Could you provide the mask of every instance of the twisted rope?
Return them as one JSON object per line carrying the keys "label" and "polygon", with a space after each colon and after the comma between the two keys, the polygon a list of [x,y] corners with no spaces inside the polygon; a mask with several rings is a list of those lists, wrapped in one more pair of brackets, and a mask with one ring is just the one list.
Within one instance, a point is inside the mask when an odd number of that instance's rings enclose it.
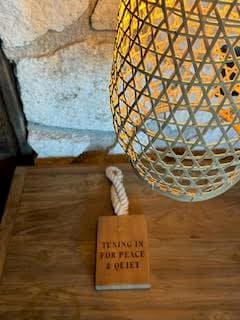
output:
{"label": "twisted rope", "polygon": [[116,215],[127,215],[128,213],[129,203],[128,199],[123,182],[123,175],[122,171],[118,168],[113,166],[110,166],[106,168],[106,177],[112,182],[111,191],[111,199],[113,208]]}

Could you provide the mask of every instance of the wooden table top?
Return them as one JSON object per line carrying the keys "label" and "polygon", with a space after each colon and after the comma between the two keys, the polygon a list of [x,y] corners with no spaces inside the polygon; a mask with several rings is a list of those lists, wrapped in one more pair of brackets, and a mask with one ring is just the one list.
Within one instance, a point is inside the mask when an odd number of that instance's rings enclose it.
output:
{"label": "wooden table top", "polygon": [[112,215],[110,200],[110,186],[104,175],[104,167],[100,166],[75,165],[58,168],[18,168],[15,175],[0,231],[0,274],[2,273],[0,289],[0,320],[37,320],[41,319],[68,320],[83,319],[90,320],[144,320],[240,320],[240,184],[220,197],[201,203],[181,203],[168,199],[149,189],[135,174],[129,165],[121,164],[125,177],[125,184],[130,202],[130,210],[132,214],[145,214],[148,218],[152,288],[149,290],[96,292],[94,286],[95,256],[97,218],[102,215]]}

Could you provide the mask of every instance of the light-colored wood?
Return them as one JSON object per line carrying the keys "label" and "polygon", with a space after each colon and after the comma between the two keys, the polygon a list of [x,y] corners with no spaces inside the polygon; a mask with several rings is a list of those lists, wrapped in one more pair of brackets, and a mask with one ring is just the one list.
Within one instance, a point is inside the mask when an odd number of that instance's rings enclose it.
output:
{"label": "light-colored wood", "polygon": [[[240,221],[239,207],[240,203],[240,184],[220,197],[201,203],[180,203],[166,198],[151,190],[137,178],[130,165],[119,165],[124,174],[124,180],[130,203],[130,214],[145,214],[148,222],[148,229],[152,286],[151,290],[115,291],[95,291],[96,228],[99,215],[113,215],[110,200],[110,184],[104,176],[104,166],[78,166],[59,168],[29,168],[26,173],[24,186],[7,252],[7,258],[0,288],[0,319],[9,320],[137,320],[221,320],[240,320],[240,235],[239,231]],[[8,203],[7,212],[14,203]]]}
{"label": "light-colored wood", "polygon": [[148,243],[147,223],[144,215],[124,215],[122,216],[103,216],[99,217],[98,222],[97,252],[96,257],[96,290],[127,289],[145,289],[150,288],[149,252]]}

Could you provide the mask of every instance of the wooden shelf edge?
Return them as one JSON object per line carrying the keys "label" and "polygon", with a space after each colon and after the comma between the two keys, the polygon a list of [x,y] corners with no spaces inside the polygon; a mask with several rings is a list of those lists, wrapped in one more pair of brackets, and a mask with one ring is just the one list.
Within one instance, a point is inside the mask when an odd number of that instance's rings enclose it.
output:
{"label": "wooden shelf edge", "polygon": [[5,208],[4,214],[0,226],[0,281],[2,276],[6,258],[8,246],[10,240],[13,227],[19,207],[19,202],[20,204],[27,168],[25,167],[17,167],[14,174]]}

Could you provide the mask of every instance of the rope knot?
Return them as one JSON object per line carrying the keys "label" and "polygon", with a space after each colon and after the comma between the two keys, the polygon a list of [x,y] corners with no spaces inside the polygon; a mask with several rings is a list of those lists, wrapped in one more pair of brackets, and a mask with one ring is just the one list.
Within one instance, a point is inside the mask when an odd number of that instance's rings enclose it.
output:
{"label": "rope knot", "polygon": [[128,199],[123,182],[123,174],[122,172],[119,168],[112,166],[106,168],[106,175],[108,179],[112,182],[111,193],[111,199],[114,211],[116,215],[127,215],[128,213],[129,203]]}

